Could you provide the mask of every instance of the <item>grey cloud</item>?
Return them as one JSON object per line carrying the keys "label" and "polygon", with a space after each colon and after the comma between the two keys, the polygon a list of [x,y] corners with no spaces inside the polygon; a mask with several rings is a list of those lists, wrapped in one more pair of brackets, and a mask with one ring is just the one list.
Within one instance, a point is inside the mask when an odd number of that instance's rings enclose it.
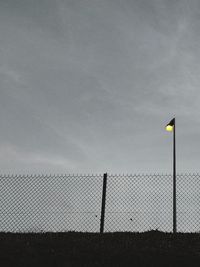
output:
{"label": "grey cloud", "polygon": [[[61,158],[71,163],[77,171],[85,171],[92,172],[106,170],[134,172],[143,168],[147,170],[168,170],[170,166],[170,137],[165,135],[164,124],[175,115],[180,129],[176,134],[180,136],[178,150],[183,162],[187,162],[187,152],[190,146],[195,149],[196,158],[198,154],[199,112],[199,18],[199,2],[157,0],[123,1],[44,1],[0,0],[0,53],[1,57],[0,76],[0,122],[2,127],[0,142],[3,147],[5,143],[20,150],[19,157],[25,158],[25,153],[30,159],[30,164],[24,162],[34,173],[37,163],[31,164],[34,157],[31,152],[46,158],[45,171],[54,169],[51,159]],[[181,135],[181,131],[185,131],[185,120],[188,121],[196,134],[191,142],[186,134]],[[4,163],[4,170],[12,169],[13,164],[5,164],[9,159],[8,153]],[[194,163],[194,168],[198,168],[195,158],[191,158],[188,167]],[[71,168],[66,162],[66,168],[61,166],[60,171],[67,171]],[[23,160],[14,163],[22,170]],[[190,142],[186,151],[183,147],[184,142]]]}

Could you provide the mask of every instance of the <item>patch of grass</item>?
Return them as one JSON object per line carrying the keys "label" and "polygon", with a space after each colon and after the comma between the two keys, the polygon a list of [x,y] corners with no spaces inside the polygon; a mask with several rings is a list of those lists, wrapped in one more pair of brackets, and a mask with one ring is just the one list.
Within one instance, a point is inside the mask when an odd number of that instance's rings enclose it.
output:
{"label": "patch of grass", "polygon": [[141,267],[145,266],[160,267],[186,266],[193,267],[200,266],[200,233],[178,233],[175,235],[158,231],[149,231],[143,233],[121,232],[98,234],[100,233],[91,233],[73,232],[53,233],[49,232],[45,233],[0,233],[0,266],[5,267],[35,267],[46,266],[50,267],[57,266],[61,267],[80,266],[116,266],[133,266]]}

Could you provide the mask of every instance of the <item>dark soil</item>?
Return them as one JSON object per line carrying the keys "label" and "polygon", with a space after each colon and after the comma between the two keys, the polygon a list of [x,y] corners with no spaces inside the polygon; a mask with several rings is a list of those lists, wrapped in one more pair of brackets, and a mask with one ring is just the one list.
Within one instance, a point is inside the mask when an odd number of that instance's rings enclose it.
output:
{"label": "dark soil", "polygon": [[142,233],[121,232],[98,234],[100,233],[85,233],[77,232],[55,233],[0,233],[0,267],[50,267],[56,266],[60,267],[83,266],[87,267],[92,266],[116,266],[114,267],[123,266],[141,267],[148,266],[170,267],[179,266],[184,267],[186,266],[191,267],[196,266],[200,267],[200,233],[178,233],[174,235],[171,233],[165,233],[157,231],[150,231]]}

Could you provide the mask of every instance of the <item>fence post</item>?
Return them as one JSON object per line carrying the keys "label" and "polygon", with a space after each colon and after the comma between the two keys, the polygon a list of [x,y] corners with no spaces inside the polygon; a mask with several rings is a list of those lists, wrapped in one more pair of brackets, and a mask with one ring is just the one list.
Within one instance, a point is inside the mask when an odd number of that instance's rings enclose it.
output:
{"label": "fence post", "polygon": [[103,180],[103,184],[102,199],[101,214],[100,229],[100,233],[103,233],[104,229],[104,225],[105,209],[106,193],[107,177],[107,173],[104,173]]}

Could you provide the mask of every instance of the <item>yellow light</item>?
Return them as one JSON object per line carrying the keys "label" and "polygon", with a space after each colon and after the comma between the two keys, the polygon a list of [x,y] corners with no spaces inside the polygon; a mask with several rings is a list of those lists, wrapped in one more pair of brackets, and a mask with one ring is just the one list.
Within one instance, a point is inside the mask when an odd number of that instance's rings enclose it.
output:
{"label": "yellow light", "polygon": [[167,125],[166,128],[167,131],[173,131],[173,126],[169,125]]}

